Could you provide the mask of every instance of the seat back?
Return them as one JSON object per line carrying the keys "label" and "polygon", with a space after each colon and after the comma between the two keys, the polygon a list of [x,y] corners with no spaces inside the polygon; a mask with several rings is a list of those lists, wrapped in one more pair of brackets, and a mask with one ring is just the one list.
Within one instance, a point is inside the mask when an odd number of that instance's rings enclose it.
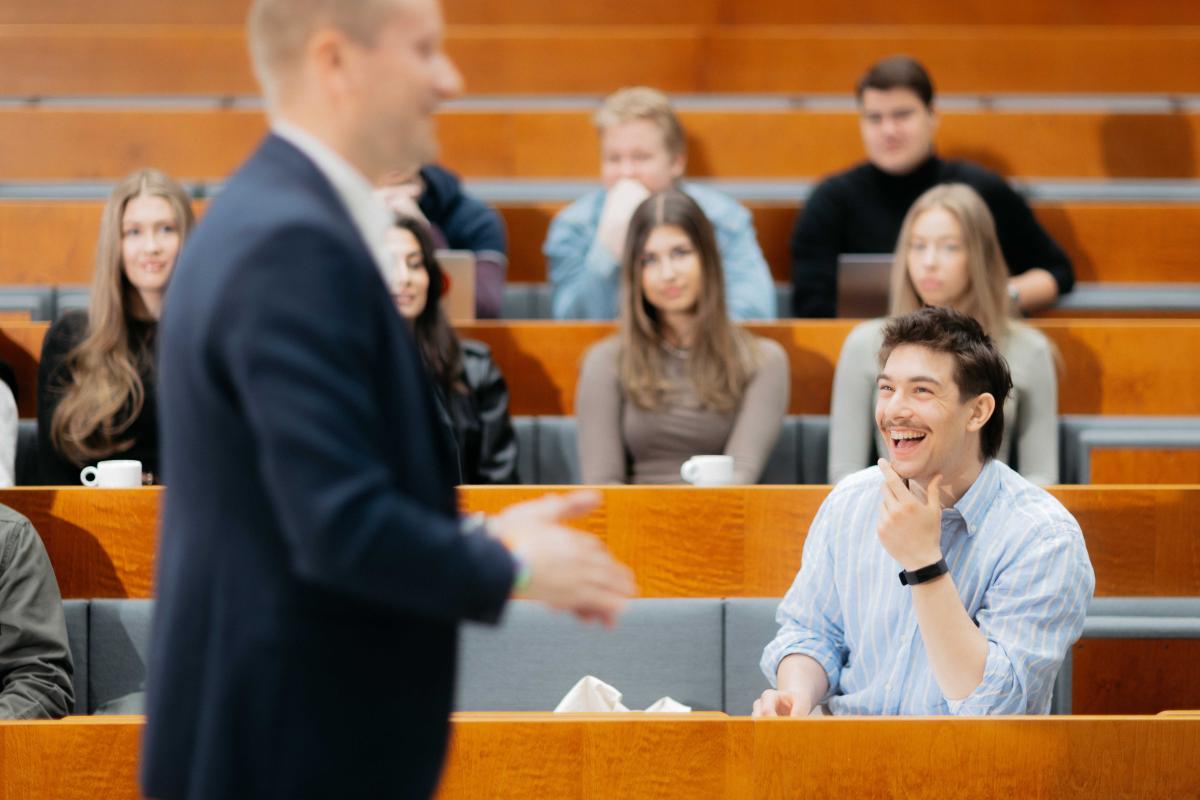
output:
{"label": "seat back", "polygon": [[144,712],[144,684],[153,604],[153,600],[113,599],[97,599],[90,602],[88,647],[89,651],[89,713],[118,714],[140,713]]}
{"label": "seat back", "polygon": [[71,713],[78,715],[89,713],[88,696],[89,669],[88,622],[89,600],[68,599],[63,601],[63,609],[73,666],[74,706]]}
{"label": "seat back", "polygon": [[724,601],[724,687],[723,706],[726,713],[739,716],[750,714],[754,701],[770,686],[758,665],[764,648],[775,636],[778,630],[774,615],[780,602],[779,598],[729,598]]}
{"label": "seat back", "polygon": [[471,624],[463,626],[456,708],[462,710],[524,711],[551,711],[579,679],[590,674],[618,688],[624,695],[622,702],[630,709],[643,709],[662,696],[668,696],[697,710],[722,710],[722,600],[714,598],[696,599],[644,599],[632,601],[615,629],[582,623],[571,616],[527,601],[511,601],[498,628]]}

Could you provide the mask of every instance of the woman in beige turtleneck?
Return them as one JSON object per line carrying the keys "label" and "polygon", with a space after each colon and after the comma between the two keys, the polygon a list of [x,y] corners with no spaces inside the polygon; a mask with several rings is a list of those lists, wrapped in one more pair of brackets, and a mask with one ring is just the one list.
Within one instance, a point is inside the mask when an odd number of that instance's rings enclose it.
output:
{"label": "woman in beige turtleneck", "polygon": [[789,400],[788,358],[776,342],[751,336],[730,323],[726,309],[721,262],[711,225],[694,200],[676,189],[653,195],[638,207],[629,225],[621,276],[621,308],[617,335],[594,345],[586,354],[577,386],[576,411],[583,483],[680,483],[680,465],[694,454],[725,454],[734,457],[734,483],[756,483],[777,437]]}

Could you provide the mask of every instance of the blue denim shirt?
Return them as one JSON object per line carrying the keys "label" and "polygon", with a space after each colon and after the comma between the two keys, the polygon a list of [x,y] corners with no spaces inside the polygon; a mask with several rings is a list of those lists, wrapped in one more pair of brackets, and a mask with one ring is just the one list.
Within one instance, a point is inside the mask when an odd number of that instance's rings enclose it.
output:
{"label": "blue denim shirt", "polygon": [[[547,260],[552,291],[552,311],[555,319],[615,319],[618,312],[619,262],[597,238],[597,230],[606,195],[603,189],[584,196],[561,211],[552,221],[543,250]],[[756,238],[751,214],[734,199],[712,188],[685,182],[679,187],[696,201],[713,225],[724,268],[727,307],[732,319],[775,319],[777,314],[773,280]]]}

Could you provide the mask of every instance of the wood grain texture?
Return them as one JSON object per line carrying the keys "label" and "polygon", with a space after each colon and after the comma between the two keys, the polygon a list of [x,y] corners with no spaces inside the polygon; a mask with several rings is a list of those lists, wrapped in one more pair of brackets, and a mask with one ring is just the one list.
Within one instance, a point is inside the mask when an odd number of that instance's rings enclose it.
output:
{"label": "wood grain texture", "polygon": [[38,365],[45,335],[49,327],[49,323],[17,320],[0,320],[0,358],[12,367],[16,376],[18,387],[17,401],[19,417],[37,417],[37,401]]}
{"label": "wood grain texture", "polygon": [[[905,51],[926,63],[944,92],[1194,92],[1200,89],[1200,30],[1180,16],[1151,25],[961,25],[764,24],[712,26],[703,8],[670,23],[645,8],[615,15],[611,21],[625,24],[487,24],[455,24],[448,28],[447,50],[461,68],[471,93],[606,93],[625,84],[649,84],[674,92],[850,92],[866,65],[884,56]],[[79,24],[31,24],[7,24],[0,31],[0,94],[39,95],[172,93],[255,94],[240,24],[191,24],[88,25],[98,14],[78,16]],[[548,22],[583,23],[566,4]],[[203,22],[221,16],[196,14],[188,21]],[[619,5],[608,0],[598,8]],[[853,14],[847,7],[834,14]]]}
{"label": "wood grain texture", "polygon": [[[1093,282],[1200,282],[1200,203],[1033,203],[1034,213],[1072,259],[1078,280]],[[0,251],[7,255],[0,263],[0,284],[81,284],[90,282],[102,200],[0,200]],[[497,204],[508,231],[510,261],[507,278],[510,283],[539,283],[548,280],[542,248],[551,219],[565,206],[564,202],[506,202]],[[757,238],[776,280],[791,282],[790,235],[799,209],[796,203],[753,201],[745,203],[753,215]],[[201,216],[207,202],[196,201],[193,208]]]}
{"label": "wood grain texture", "polygon": [[13,800],[139,800],[142,796],[137,787],[137,767],[143,724],[142,717],[124,716],[72,717],[52,722],[0,722],[0,794]]}
{"label": "wood grain texture", "polygon": [[1073,649],[1072,712],[1076,714],[1155,714],[1171,708],[1200,707],[1200,683],[1196,679],[1196,664],[1200,663],[1200,639],[1089,639],[1077,643]]}
{"label": "wood grain texture", "polygon": [[[451,720],[451,744],[438,798],[603,798],[753,800],[818,796],[866,798],[980,798],[1015,797],[1052,800],[1063,797],[1174,798],[1194,796],[1200,750],[1200,719],[1191,715],[978,719],[882,719],[854,718],[757,721],[713,715],[647,715],[454,714]],[[52,723],[0,722],[0,781],[6,796],[26,800],[138,799],[136,758],[144,721],[139,717],[74,717]]]}
{"label": "wood grain texture", "polygon": [[[830,487],[822,486],[699,488],[689,487],[602,487],[603,506],[574,524],[600,537],[636,574],[642,597],[744,597],[783,596],[798,571],[805,534]],[[154,487],[130,490],[22,487],[0,491],[0,502],[29,517],[43,537],[64,598],[149,597],[152,591],[162,489]],[[1200,517],[1200,487],[1133,486],[1129,487],[1061,486],[1051,490],[1080,522],[1095,572],[1098,596],[1200,596],[1200,538],[1194,534],[1194,520]],[[460,505],[464,513],[494,513],[513,503],[543,495],[547,486],[489,487],[469,486],[460,489]]]}
{"label": "wood grain texture", "polygon": [[1200,449],[1195,448],[1179,449],[1155,448],[1118,448],[1096,447],[1091,450],[1090,457],[1091,472],[1089,482],[1099,484],[1162,483],[1200,483]]}
{"label": "wood grain texture", "polygon": [[[1200,415],[1200,397],[1193,390],[1200,382],[1200,320],[1082,320],[1050,319],[1033,322],[1060,349],[1064,370],[1059,387],[1059,413],[1067,414]],[[615,331],[611,323],[481,322],[458,327],[462,336],[487,342],[512,389],[510,411],[518,415],[572,414],[579,364],[588,347]],[[767,324],[748,324],[746,329],[779,342],[790,356],[791,396],[789,414],[828,414],[833,373],[842,343],[855,322],[844,320],[797,320]]]}
{"label": "wood grain texture", "polygon": [[[629,4],[613,0],[549,4],[539,0],[510,0],[502,4],[483,0],[447,0],[441,4],[448,24],[524,25],[703,24],[707,23],[798,25],[824,24],[1075,25],[1200,25],[1200,11],[1192,4],[1168,0],[1128,3],[1117,0],[1068,0],[1056,3],[1022,0],[1000,4],[984,0],[949,3],[942,0],[914,0],[899,5],[889,0],[866,0],[851,7],[812,0],[659,0],[644,4]],[[249,0],[207,0],[195,3],[164,3],[157,0],[112,0],[103,4],[84,0],[46,0],[40,3],[8,4],[0,8],[0,23],[181,24],[240,24],[246,16]]]}
{"label": "wood grain texture", "polygon": [[0,489],[0,504],[7,505],[30,519],[41,536],[54,569],[61,595],[66,598],[144,598],[153,596],[154,569],[162,489],[158,487],[132,489],[48,488]]}
{"label": "wood grain texture", "polygon": [[[1033,209],[1040,222],[1070,256],[1079,282],[1200,282],[1200,204],[1148,202],[1094,203],[1082,202],[1034,202]],[[566,203],[543,202],[539,203],[501,203],[496,206],[504,218],[509,234],[510,263],[507,279],[512,282],[546,282],[546,264],[541,250],[550,222]],[[754,201],[744,203],[752,213],[758,241],[776,281],[791,282],[790,235],[800,209],[797,203]],[[4,204],[0,202],[0,226],[5,224]],[[5,230],[0,227],[0,242]]]}
{"label": "wood grain texture", "polygon": [[[799,570],[804,539],[829,486],[766,487],[697,489],[693,487],[596,487],[604,499],[601,508],[575,523],[603,540],[619,559],[633,568],[642,597],[782,597]],[[1200,517],[1200,487],[1132,487],[1060,486],[1050,490],[1080,522],[1096,576],[1096,596],[1200,596],[1200,536],[1195,535],[1194,520]],[[467,486],[460,489],[460,505],[465,513],[494,513],[511,504],[543,495],[546,487],[495,487]]]}
{"label": "wood grain texture", "polygon": [[[0,153],[0,169],[12,180],[115,178],[148,163],[185,178],[223,178],[248,156],[266,129],[262,113],[251,110],[69,108],[11,107],[0,109],[0,134],[7,146]],[[1200,176],[1200,113],[1151,114],[957,111],[942,114],[937,147],[943,156],[969,158],[1008,176],[1094,178],[1192,178]],[[763,178],[827,175],[863,159],[856,114],[806,111],[705,110],[680,112],[689,140],[688,174],[696,177]],[[594,178],[598,172],[597,140],[588,111],[490,111],[450,108],[437,115],[441,160],[466,176],[480,178]]]}

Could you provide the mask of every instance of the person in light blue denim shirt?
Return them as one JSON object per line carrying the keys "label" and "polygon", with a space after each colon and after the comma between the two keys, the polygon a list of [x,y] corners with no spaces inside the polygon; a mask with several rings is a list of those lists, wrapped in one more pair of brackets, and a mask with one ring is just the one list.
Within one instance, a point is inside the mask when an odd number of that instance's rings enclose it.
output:
{"label": "person in light blue denim shirt", "polygon": [[734,199],[714,189],[681,180],[686,164],[686,144],[683,130],[665,95],[647,87],[620,90],[607,99],[595,118],[600,134],[603,188],[582,197],[560,212],[552,221],[544,247],[552,290],[552,312],[555,319],[613,319],[617,316],[619,268],[629,221],[635,208],[649,195],[676,186],[695,200],[713,225],[724,266],[728,310],[733,320],[776,318],[775,291],[771,275],[757,241],[750,213]]}

